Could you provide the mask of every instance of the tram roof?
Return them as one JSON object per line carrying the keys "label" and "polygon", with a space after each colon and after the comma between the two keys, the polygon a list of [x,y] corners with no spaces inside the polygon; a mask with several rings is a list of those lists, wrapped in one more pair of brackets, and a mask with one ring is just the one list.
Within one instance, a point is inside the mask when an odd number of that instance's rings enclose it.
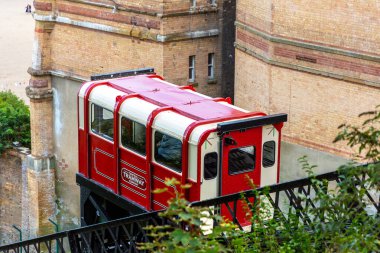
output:
{"label": "tram roof", "polygon": [[124,78],[104,80],[104,82],[110,84],[116,88],[125,92],[128,94],[136,93],[146,100],[159,106],[170,106],[178,110],[182,114],[195,120],[200,120],[229,117],[242,116],[247,113],[242,110],[214,101],[211,98],[199,93],[189,91],[185,89],[180,89],[180,87],[161,80],[149,75],[141,75],[137,76],[125,77]]}

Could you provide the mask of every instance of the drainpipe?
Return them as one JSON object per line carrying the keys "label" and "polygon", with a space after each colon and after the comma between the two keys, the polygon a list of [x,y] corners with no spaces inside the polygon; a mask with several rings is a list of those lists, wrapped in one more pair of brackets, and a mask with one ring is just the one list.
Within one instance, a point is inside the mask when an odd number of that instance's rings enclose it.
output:
{"label": "drainpipe", "polygon": [[[21,243],[22,239],[22,230],[15,225],[13,225],[11,226],[19,232],[19,240]],[[18,252],[22,253],[22,247],[20,247],[20,251]]]}
{"label": "drainpipe", "polygon": [[[59,232],[59,225],[50,218],[48,219],[55,227],[55,231],[56,233]],[[59,253],[59,249],[58,240],[56,240],[56,253]]]}

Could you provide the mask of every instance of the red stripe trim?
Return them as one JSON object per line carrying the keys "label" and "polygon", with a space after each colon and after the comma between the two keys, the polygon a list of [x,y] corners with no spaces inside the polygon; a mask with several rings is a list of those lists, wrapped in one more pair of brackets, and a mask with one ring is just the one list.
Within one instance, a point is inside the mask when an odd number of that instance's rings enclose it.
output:
{"label": "red stripe trim", "polygon": [[269,51],[269,44],[259,39],[242,32],[241,30],[237,30],[236,35],[238,40],[240,40],[251,45],[264,51],[268,53]]}
{"label": "red stripe trim", "polygon": [[111,21],[128,24],[142,27],[146,27],[156,29],[160,29],[161,22],[156,20],[147,20],[144,18],[137,16],[124,15],[119,13],[113,13],[110,11],[105,11],[87,8],[64,4],[58,4],[58,10],[63,13],[67,13],[77,15],[104,20]]}
{"label": "red stripe trim", "polygon": [[52,9],[52,3],[40,2],[35,1],[34,0],[33,5],[36,10],[45,11],[51,11]]}
{"label": "red stripe trim", "polygon": [[380,67],[375,66],[371,65],[366,65],[350,61],[333,58],[329,57],[325,57],[317,54],[307,53],[300,51],[292,50],[281,47],[274,47],[274,55],[282,57],[294,59],[298,60],[303,57],[305,58],[314,59],[316,64],[345,70],[367,74],[369,75],[380,76]]}

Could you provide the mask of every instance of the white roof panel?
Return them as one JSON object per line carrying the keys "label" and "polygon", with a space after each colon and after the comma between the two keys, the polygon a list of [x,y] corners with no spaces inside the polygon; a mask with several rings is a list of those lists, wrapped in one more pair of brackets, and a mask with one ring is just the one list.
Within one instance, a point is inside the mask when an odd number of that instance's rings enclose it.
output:
{"label": "white roof panel", "polygon": [[99,105],[109,110],[113,111],[116,99],[117,96],[121,96],[125,95],[125,93],[108,86],[102,85],[94,88],[91,93],[89,99],[90,101]]}
{"label": "white roof panel", "polygon": [[119,112],[120,114],[140,123],[146,125],[148,118],[152,111],[159,107],[158,106],[141,99],[136,97],[132,98],[130,98],[125,100],[122,104]]}
{"label": "white roof panel", "polygon": [[187,117],[181,115],[172,111],[163,111],[156,116],[153,126],[155,129],[163,131],[176,137],[182,140],[184,132],[189,125],[194,122],[194,120]]}

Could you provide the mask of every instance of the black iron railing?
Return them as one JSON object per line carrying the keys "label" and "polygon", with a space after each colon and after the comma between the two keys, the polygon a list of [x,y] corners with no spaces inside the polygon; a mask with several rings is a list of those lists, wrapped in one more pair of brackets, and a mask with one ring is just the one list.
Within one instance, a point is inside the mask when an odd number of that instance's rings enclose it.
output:
{"label": "black iron railing", "polygon": [[[137,248],[139,243],[144,242],[148,242],[150,238],[144,228],[149,225],[170,225],[170,221],[157,215],[160,212],[153,212],[112,221],[71,230],[49,235],[4,246],[0,246],[0,252],[27,252],[64,252],[140,252]],[[192,203],[192,206],[208,207],[211,206],[216,210],[224,206],[229,213],[233,221],[243,230],[243,226],[239,221],[237,214],[242,206],[238,203],[243,200],[247,201],[248,205],[252,208],[257,204],[257,200],[265,198],[267,202],[273,210],[273,219],[276,216],[286,219],[289,212],[294,211],[302,222],[306,224],[312,219],[303,211],[310,207],[317,207],[318,203],[314,199],[316,192],[322,190],[327,192],[329,186],[335,187],[342,181],[338,172],[332,172],[316,176],[313,178],[307,178],[256,189],[208,200]],[[374,192],[370,189],[366,189],[366,206],[370,205],[378,216],[380,213],[380,198],[378,190]],[[322,188],[315,186],[312,182],[313,179],[323,180],[325,184]],[[364,173],[361,177],[355,179],[363,181],[368,175]]]}

